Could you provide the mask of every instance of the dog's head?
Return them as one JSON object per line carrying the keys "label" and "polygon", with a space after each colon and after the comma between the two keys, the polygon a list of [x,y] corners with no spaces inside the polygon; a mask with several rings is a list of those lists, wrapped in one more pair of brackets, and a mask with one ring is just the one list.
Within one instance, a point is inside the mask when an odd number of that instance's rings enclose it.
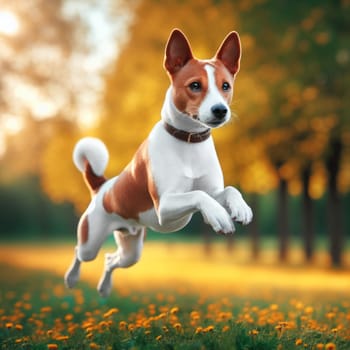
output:
{"label": "dog's head", "polygon": [[170,36],[166,47],[164,64],[165,68],[169,74],[172,84],[172,96],[174,104],[178,110],[193,120],[204,126],[212,128],[221,126],[227,122],[231,117],[229,105],[232,99],[233,91],[234,78],[239,69],[241,50],[240,40],[237,32],[232,32],[227,35],[213,58],[209,60],[202,60],[196,59],[193,55],[188,41],[183,33],[179,29],[174,29]]}

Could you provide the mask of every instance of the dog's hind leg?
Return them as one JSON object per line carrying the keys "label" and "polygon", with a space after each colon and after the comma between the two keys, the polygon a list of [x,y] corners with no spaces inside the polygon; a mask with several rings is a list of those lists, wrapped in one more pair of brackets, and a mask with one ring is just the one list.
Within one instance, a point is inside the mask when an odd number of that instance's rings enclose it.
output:
{"label": "dog's hind leg", "polygon": [[72,288],[75,286],[79,279],[80,275],[80,269],[81,261],[78,259],[77,254],[77,248],[76,246],[73,260],[64,277],[65,284],[67,288]]}
{"label": "dog's hind leg", "polygon": [[146,229],[142,227],[143,228],[138,228],[135,232],[123,231],[124,230],[115,231],[114,234],[115,240],[118,246],[117,251],[111,254],[107,253],[105,256],[105,265],[104,269],[103,274],[99,282],[97,289],[101,296],[106,297],[110,294],[112,287],[112,273],[114,269],[119,268],[126,268],[131,266],[138,262],[141,256],[145,234]]}
{"label": "dog's hind leg", "polygon": [[106,222],[102,216],[95,212],[87,212],[82,215],[79,223],[77,233],[78,239],[78,243],[75,249],[75,254],[73,260],[64,277],[65,285],[69,288],[73,288],[79,280],[81,262],[94,260],[102,244],[108,235],[108,222]]}

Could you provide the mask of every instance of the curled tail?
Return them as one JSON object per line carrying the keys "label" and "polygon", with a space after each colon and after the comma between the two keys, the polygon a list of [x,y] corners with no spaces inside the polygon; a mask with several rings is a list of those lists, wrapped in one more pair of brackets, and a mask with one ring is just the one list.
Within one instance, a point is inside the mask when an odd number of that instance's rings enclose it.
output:
{"label": "curled tail", "polygon": [[74,163],[78,169],[82,172],[86,183],[89,188],[92,195],[98,192],[99,188],[105,183],[107,179],[103,175],[107,165],[109,158],[109,154],[107,149],[104,143],[99,139],[90,137],[86,137],[78,141],[78,142],[75,146],[73,153],[73,159]]}

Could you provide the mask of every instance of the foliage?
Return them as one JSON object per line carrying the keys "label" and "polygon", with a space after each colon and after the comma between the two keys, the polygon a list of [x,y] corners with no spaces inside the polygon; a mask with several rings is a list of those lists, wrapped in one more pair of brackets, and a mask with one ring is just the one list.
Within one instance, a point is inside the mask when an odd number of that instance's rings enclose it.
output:
{"label": "foliage", "polygon": [[[135,11],[132,24],[120,54],[106,75],[103,103],[99,125],[89,133],[103,139],[111,151],[111,161],[106,174],[114,176],[126,165],[136,149],[159,118],[164,94],[169,83],[162,66],[164,47],[170,31],[179,26],[189,37],[196,55],[202,59],[213,56],[219,44],[229,30],[238,30],[241,36],[243,51],[241,71],[237,77],[233,109],[239,117],[229,125],[214,132],[219,155],[223,165],[226,182],[238,185],[246,192],[263,193],[277,187],[280,178],[286,179],[293,194],[301,192],[301,179],[305,167],[311,171],[310,194],[317,199],[325,193],[328,174],[327,163],[335,139],[341,143],[341,165],[336,175],[339,189],[346,193],[350,183],[348,167],[350,137],[349,120],[346,115],[348,104],[346,97],[350,85],[347,65],[349,58],[348,23],[345,19],[350,7],[347,1],[313,1],[288,3],[288,12],[284,9],[285,4],[274,0],[256,1],[205,0],[196,2],[143,0],[129,5]],[[54,200],[72,199],[81,210],[88,199],[83,185],[71,165],[71,148],[81,132],[71,132],[66,127],[65,131],[67,143],[63,144],[61,131],[51,136],[45,152],[33,157],[38,160],[45,189]],[[62,2],[52,6],[40,7],[40,25],[49,19],[53,24],[52,38],[40,34],[35,43],[49,52],[55,50],[69,57],[85,43],[80,34],[84,23],[74,23],[61,14]],[[44,86],[60,85],[74,101],[78,94],[65,85],[76,73],[68,77],[55,70],[48,72],[44,65],[36,66],[27,54],[28,49],[21,37],[8,39],[5,44],[12,50],[23,53],[23,65],[8,60],[10,69],[18,75],[31,76],[31,71],[39,73],[37,88],[49,93],[52,89]],[[61,112],[65,118],[72,119],[74,111],[69,102]],[[65,178],[59,194],[56,188],[58,170],[60,178]],[[37,29],[36,22],[32,21],[28,36]],[[56,153],[60,153],[60,170],[56,165]],[[65,81],[56,82],[50,74]],[[77,34],[72,37],[66,35],[72,31]],[[25,71],[14,71],[23,66]],[[53,40],[59,36],[66,40]],[[40,67],[48,74],[40,73]]]}
{"label": "foliage", "polygon": [[54,237],[67,237],[68,233],[72,238],[75,233],[74,228],[76,221],[73,206],[67,202],[59,205],[53,204],[45,193],[41,190],[39,178],[33,176],[24,178],[18,179],[9,185],[4,185],[0,186],[0,209],[1,213],[0,218],[0,239],[4,241],[18,240],[20,238],[28,240],[35,239],[48,239]]}
{"label": "foliage", "polygon": [[348,349],[350,342],[348,323],[349,311],[349,302],[330,301],[326,295],[306,301],[299,296],[291,295],[272,294],[254,299],[232,295],[228,296],[212,296],[187,294],[182,291],[155,291],[150,288],[148,293],[140,294],[125,292],[106,300],[95,296],[96,291],[87,286],[70,292],[64,289],[62,282],[52,275],[15,269],[11,267],[2,265],[0,296],[1,301],[0,316],[0,343],[2,349],[144,349],[260,349]]}

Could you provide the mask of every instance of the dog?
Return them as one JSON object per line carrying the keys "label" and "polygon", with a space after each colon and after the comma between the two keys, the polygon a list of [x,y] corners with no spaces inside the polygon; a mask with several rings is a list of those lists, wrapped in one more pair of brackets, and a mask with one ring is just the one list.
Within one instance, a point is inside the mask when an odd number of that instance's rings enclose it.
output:
{"label": "dog", "polygon": [[235,231],[234,221],[247,225],[252,219],[252,210],[246,203],[238,190],[231,186],[225,187],[222,173],[211,134],[211,129],[220,127],[227,123],[231,117],[229,105],[232,99],[234,80],[240,66],[241,46],[238,33],[233,31],[226,36],[213,59],[199,60],[194,57],[188,40],[180,30],[174,29],[170,35],[165,50],[164,66],[170,78],[171,84],[167,91],[161,113],[161,119],[153,128],[148,137],[141,145],[130,162],[120,175],[108,180],[103,175],[108,162],[108,151],[103,142],[95,138],[82,138],[76,145],[73,152],[73,160],[78,169],[82,172],[93,199],[79,222],[77,232],[78,240],[73,261],[65,275],[65,285],[71,289],[79,279],[81,262],[94,260],[102,244],[112,231],[118,248],[114,254],[106,254],[104,270],[97,288],[101,296],[108,297],[112,288],[112,273],[114,269],[130,267],[140,259],[147,227],[159,232],[175,232],[186,226],[195,212],[200,212],[204,220],[217,233],[230,234]]}

